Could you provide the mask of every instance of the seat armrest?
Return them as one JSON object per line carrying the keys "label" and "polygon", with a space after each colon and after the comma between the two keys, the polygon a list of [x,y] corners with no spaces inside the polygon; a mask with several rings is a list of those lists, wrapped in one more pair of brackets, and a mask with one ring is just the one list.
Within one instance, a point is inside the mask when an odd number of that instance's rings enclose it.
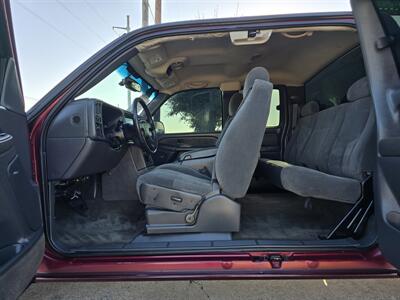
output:
{"label": "seat armrest", "polygon": [[188,160],[200,159],[214,157],[216,156],[217,150],[219,148],[207,148],[205,149],[192,151],[188,151],[183,153],[178,156],[178,161],[180,162]]}

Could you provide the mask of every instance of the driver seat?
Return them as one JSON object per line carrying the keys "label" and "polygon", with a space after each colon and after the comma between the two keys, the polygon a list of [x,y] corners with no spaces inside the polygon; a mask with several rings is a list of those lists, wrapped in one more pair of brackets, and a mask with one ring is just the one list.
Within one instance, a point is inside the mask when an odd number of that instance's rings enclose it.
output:
{"label": "driver seat", "polygon": [[217,152],[211,178],[194,169],[184,165],[174,164],[166,164],[155,168],[139,177],[137,181],[137,189],[140,201],[146,206],[147,234],[203,232],[238,232],[240,228],[240,204],[233,200],[245,196],[258,161],[262,141],[269,112],[270,102],[273,86],[269,79],[269,75],[266,69],[262,67],[256,67],[249,72],[245,80],[243,91],[243,101],[221,140]]}

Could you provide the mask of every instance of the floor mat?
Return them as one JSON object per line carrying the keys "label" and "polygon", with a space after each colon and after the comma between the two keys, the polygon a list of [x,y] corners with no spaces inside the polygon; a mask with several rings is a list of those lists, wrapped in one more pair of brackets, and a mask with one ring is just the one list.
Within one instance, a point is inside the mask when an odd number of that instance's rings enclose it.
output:
{"label": "floor mat", "polygon": [[88,209],[85,216],[78,213],[71,208],[63,201],[57,201],[55,209],[54,231],[53,236],[56,242],[65,247],[77,249],[82,248],[87,249],[120,246],[131,241],[138,235],[143,232],[145,227],[144,210],[142,205],[136,201],[104,201],[100,199],[87,201]]}
{"label": "floor mat", "polygon": [[279,239],[302,240],[317,240],[320,234],[327,234],[339,221],[350,208],[349,205],[329,201],[319,200],[312,200],[312,208],[304,208],[304,198],[295,195],[290,193],[266,193],[262,194],[249,194],[244,198],[240,200],[241,206],[241,229],[239,233],[235,233],[233,239]]}

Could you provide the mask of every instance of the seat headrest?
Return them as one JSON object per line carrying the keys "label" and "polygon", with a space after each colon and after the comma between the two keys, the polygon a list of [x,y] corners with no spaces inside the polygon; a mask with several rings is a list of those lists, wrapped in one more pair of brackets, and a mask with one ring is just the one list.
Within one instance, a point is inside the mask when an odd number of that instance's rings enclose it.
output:
{"label": "seat headrest", "polygon": [[263,67],[254,67],[247,75],[244,83],[243,94],[243,99],[245,99],[249,93],[252,88],[255,81],[255,80],[259,79],[260,80],[269,81],[269,74],[267,70]]}
{"label": "seat headrest", "polygon": [[356,100],[370,96],[370,90],[368,81],[367,77],[363,77],[355,82],[351,85],[347,92],[347,100],[350,101],[356,101]]}
{"label": "seat headrest", "polygon": [[229,101],[228,112],[229,116],[234,116],[241,103],[243,99],[243,95],[241,93],[237,92],[232,95]]}
{"label": "seat headrest", "polygon": [[303,117],[304,117],[312,115],[320,111],[319,103],[315,101],[310,101],[308,102],[302,106],[300,114],[302,118]]}

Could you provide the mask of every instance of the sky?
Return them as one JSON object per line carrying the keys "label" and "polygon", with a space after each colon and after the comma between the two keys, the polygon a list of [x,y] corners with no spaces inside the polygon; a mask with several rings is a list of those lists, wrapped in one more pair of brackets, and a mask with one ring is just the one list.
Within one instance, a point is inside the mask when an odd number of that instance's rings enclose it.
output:
{"label": "sky", "polygon": [[[113,26],[126,26],[126,16],[130,15],[132,30],[141,27],[141,0],[10,0],[12,11],[15,37],[25,99],[26,111],[31,107],[52,88],[88,58],[123,33],[123,30],[113,30]],[[166,22],[225,17],[265,15],[310,12],[351,11],[349,0],[233,0],[162,0],[162,22]],[[154,0],[149,0],[150,9],[149,16],[149,25],[154,24]]]}

